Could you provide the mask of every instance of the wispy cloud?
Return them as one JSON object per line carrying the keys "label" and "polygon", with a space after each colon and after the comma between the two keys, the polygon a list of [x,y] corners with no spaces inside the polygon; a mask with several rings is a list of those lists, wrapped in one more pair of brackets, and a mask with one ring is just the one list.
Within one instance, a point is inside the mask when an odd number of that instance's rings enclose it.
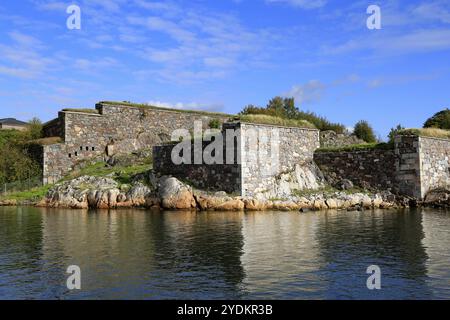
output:
{"label": "wispy cloud", "polygon": [[8,34],[12,42],[12,43],[8,45],[0,44],[0,55],[2,56],[2,60],[0,63],[0,73],[10,76],[22,78],[34,78],[44,74],[55,61],[54,59],[43,55],[42,50],[44,47],[40,41],[33,37],[17,31],[13,31]]}
{"label": "wispy cloud", "polygon": [[304,9],[315,9],[323,7],[327,4],[327,0],[266,0],[267,3],[283,3],[296,7]]}
{"label": "wispy cloud", "polygon": [[212,103],[187,102],[189,103],[181,102],[173,103],[169,102],[157,101],[149,101],[148,104],[154,106],[159,107],[179,109],[196,110],[208,111],[212,111],[219,112],[223,110],[224,106],[222,103],[216,103],[210,104]]}
{"label": "wispy cloud", "polygon": [[326,86],[324,83],[318,80],[311,80],[306,83],[295,85],[287,92],[283,94],[283,96],[295,98],[296,103],[300,104],[304,104],[313,103],[319,101],[322,97],[324,93]]}

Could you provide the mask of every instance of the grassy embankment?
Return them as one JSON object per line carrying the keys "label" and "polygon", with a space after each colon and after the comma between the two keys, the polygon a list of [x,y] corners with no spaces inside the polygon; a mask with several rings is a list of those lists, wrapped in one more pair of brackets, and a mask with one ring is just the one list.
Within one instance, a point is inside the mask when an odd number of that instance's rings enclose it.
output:
{"label": "grassy embankment", "polygon": [[[81,169],[74,171],[61,180],[61,182],[69,181],[77,178],[83,176],[108,177],[118,182],[119,186],[131,184],[134,176],[148,171],[152,168],[152,164],[150,162],[127,166],[106,167],[103,162],[99,162],[87,166]],[[43,199],[53,185],[47,185],[20,192],[15,192],[0,196],[0,201],[15,201],[18,203],[28,203],[37,202]]]}
{"label": "grassy embankment", "polygon": [[450,139],[450,130],[441,129],[435,128],[412,128],[408,129],[404,129],[400,131],[399,130],[399,134],[404,135],[410,135],[426,137],[439,138],[446,139]]}
{"label": "grassy embankment", "polygon": [[281,126],[294,127],[316,129],[314,125],[306,120],[301,120],[284,118],[266,115],[258,114],[247,114],[245,115],[234,116],[233,120],[238,120],[244,122],[254,123],[259,124],[264,124]]}

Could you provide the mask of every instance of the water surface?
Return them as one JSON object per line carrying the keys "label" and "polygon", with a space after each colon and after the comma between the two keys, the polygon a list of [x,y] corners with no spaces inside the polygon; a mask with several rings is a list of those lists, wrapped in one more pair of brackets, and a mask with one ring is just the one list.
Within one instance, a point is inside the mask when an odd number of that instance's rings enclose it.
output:
{"label": "water surface", "polygon": [[[100,211],[84,211],[25,208],[0,208],[0,299],[450,299],[450,212],[433,210],[299,213],[293,212],[221,213],[156,212],[141,210]],[[70,292],[66,286],[68,265],[78,265],[82,272],[82,290]],[[366,286],[368,265],[379,265],[382,273],[382,290],[369,291]]]}

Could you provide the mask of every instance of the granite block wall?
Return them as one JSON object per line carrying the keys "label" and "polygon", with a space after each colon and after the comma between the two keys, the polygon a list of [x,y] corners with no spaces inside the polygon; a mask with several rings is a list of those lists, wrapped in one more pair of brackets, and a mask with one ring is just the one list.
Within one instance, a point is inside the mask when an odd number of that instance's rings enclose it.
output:
{"label": "granite block wall", "polygon": [[411,196],[419,199],[422,198],[421,182],[421,173],[419,151],[419,137],[415,136],[397,136],[395,139],[395,152],[397,157],[396,172],[396,176],[398,191],[401,194]]}
{"label": "granite block wall", "polygon": [[274,188],[277,182],[277,177],[283,173],[293,171],[295,168],[296,164],[305,164],[313,161],[314,151],[320,146],[319,137],[319,130],[313,129],[290,127],[283,127],[270,125],[246,123],[240,123],[241,143],[242,196],[252,196],[258,193],[266,192]]}
{"label": "granite block wall", "polygon": [[[243,196],[249,196],[271,189],[276,182],[276,177],[284,172],[294,170],[296,164],[313,161],[314,150],[319,147],[319,139],[318,130],[284,127],[260,124],[242,123],[224,123],[222,133],[225,137],[230,131],[234,132],[230,137],[237,137],[233,141],[233,164],[212,165],[200,164],[191,164],[173,165],[171,158],[171,152],[175,145],[165,145],[153,147],[154,170],[160,175],[172,175],[183,179],[187,179],[197,187],[204,189],[238,193]],[[203,149],[210,143],[204,142]],[[223,162],[227,163],[225,155]],[[225,147],[223,153],[227,152]]]}
{"label": "granite block wall", "polygon": [[420,178],[421,188],[421,198],[425,197],[429,190],[445,187],[450,187],[450,140],[425,137],[420,137],[419,140],[421,180]]}
{"label": "granite block wall", "polygon": [[[153,166],[155,173],[160,176],[165,175],[170,175],[187,182],[195,187],[203,190],[218,191],[223,191],[230,193],[241,194],[241,166],[236,160],[229,164],[224,160],[222,164],[193,164],[195,148],[191,147],[191,164],[174,164],[171,157],[175,144],[166,144],[153,147],[153,158],[154,156]],[[210,142],[203,142],[203,151]]]}
{"label": "granite block wall", "polygon": [[155,145],[169,141],[173,130],[180,129],[193,130],[195,121],[201,121],[202,127],[207,128],[212,119],[218,119],[221,123],[229,118],[225,115],[200,113],[195,111],[191,112],[136,107],[125,105],[100,103],[95,106],[99,113],[66,111],[60,112],[58,118],[46,124],[44,128],[45,137],[61,136],[65,143],[44,147],[44,175],[43,179],[45,183],[52,183],[59,180],[72,170],[72,168],[80,162],[87,160],[112,156],[116,154],[128,154],[134,151],[145,149],[150,149]]}
{"label": "granite block wall", "polygon": [[427,137],[409,136],[404,135],[395,137],[395,145],[393,150],[374,150],[343,152],[317,152],[313,157],[329,181],[336,182],[342,179],[348,179],[357,185],[368,189],[387,190],[419,199],[423,199],[430,190],[442,187],[450,187],[450,140]]}
{"label": "granite block wall", "polygon": [[333,185],[344,179],[352,181],[355,185],[366,189],[381,190],[388,190],[395,191],[396,187],[396,166],[397,160],[394,150],[359,150],[348,152],[317,152],[314,156],[315,161],[329,182]]}

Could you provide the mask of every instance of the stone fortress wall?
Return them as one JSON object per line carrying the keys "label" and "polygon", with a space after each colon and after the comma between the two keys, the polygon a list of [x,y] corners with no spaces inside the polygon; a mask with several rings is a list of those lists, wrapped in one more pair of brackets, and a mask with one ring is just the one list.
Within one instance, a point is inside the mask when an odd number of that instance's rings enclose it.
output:
{"label": "stone fortress wall", "polygon": [[[233,154],[234,159],[233,163],[226,163],[226,156],[222,157],[224,164],[191,164],[183,164],[177,165],[173,164],[171,157],[175,144],[169,144],[153,147],[154,171],[159,175],[172,175],[183,180],[187,179],[194,186],[203,189],[236,193],[243,196],[253,196],[258,193],[269,191],[277,187],[277,177],[286,172],[294,171],[296,165],[302,165],[313,161],[314,150],[319,147],[319,131],[315,129],[300,128],[238,122],[223,123],[222,137],[224,142],[223,154],[226,155],[226,135],[228,130],[234,131],[236,137],[230,150]],[[203,150],[208,146],[209,142],[205,142],[203,146]]]}
{"label": "stone fortress wall", "polygon": [[[288,127],[247,123],[240,123],[241,141],[242,196],[254,196],[259,193],[265,193],[273,197],[280,193],[280,181],[283,174],[290,175],[289,179],[294,180],[299,176],[299,180],[307,180],[308,178],[304,171],[309,171],[310,164],[313,162],[314,151],[320,147],[319,130],[306,128]],[[304,189],[317,187],[315,174],[311,173],[311,180],[304,187]],[[297,181],[301,187],[301,181]]]}
{"label": "stone fortress wall", "polygon": [[165,142],[170,141],[170,136],[175,129],[184,128],[193,131],[194,121],[201,121],[204,128],[208,127],[211,120],[216,119],[222,122],[230,117],[225,114],[168,110],[160,108],[142,107],[109,103],[98,103],[96,107],[96,112],[66,111],[60,111],[58,118],[46,124],[44,128],[44,136],[49,137],[59,136],[64,143],[43,146],[43,180],[45,184],[54,183],[58,181],[72,170],[74,166],[86,160],[99,159],[116,154],[128,154],[134,151],[145,149],[150,149],[155,145]]}
{"label": "stone fortress wall", "polygon": [[417,199],[423,199],[430,190],[450,186],[450,140],[427,137],[411,136],[397,136],[395,139],[394,148],[385,150],[381,149],[363,150],[340,152],[315,152],[314,160],[331,183],[344,179],[348,179],[356,185],[367,189],[380,190],[389,190],[396,193],[413,197]]}
{"label": "stone fortress wall", "polygon": [[[351,180],[355,185],[371,189],[386,190],[423,199],[429,190],[450,185],[450,140],[410,136],[397,136],[394,148],[386,150],[376,149],[341,152],[314,152],[319,146],[347,143],[338,137],[330,138],[328,134],[320,136],[319,130],[239,122],[227,122],[231,115],[136,106],[127,104],[102,102],[97,104],[95,110],[61,111],[58,117],[45,125],[44,132],[46,137],[61,137],[62,143],[41,146],[39,158],[42,162],[44,184],[56,183],[82,162],[94,160],[102,160],[117,154],[127,154],[140,150],[153,148],[155,172],[172,175],[193,181],[202,189],[219,190],[250,196],[260,193],[275,194],[288,193],[292,185],[300,185],[306,189],[320,188],[320,174],[314,167],[318,165],[329,180],[336,181],[344,179]],[[193,131],[195,121],[201,121],[203,129],[207,129],[212,120],[218,120],[223,126],[223,130],[238,130],[239,135],[236,139],[236,162],[232,164],[202,165],[174,165],[169,158],[174,144],[167,144],[173,131],[181,128]],[[276,141],[277,167],[271,156],[273,141]]]}
{"label": "stone fortress wall", "polygon": [[350,180],[355,185],[366,189],[395,191],[396,183],[396,156],[393,150],[360,150],[356,151],[324,152],[316,152],[314,156],[314,160],[321,170],[331,185],[338,185],[343,179]]}
{"label": "stone fortress wall", "polygon": [[450,187],[450,140],[424,137],[418,138],[419,144],[419,153],[420,173],[421,181],[420,179],[421,192],[420,197],[424,197],[431,190],[439,188]]}

